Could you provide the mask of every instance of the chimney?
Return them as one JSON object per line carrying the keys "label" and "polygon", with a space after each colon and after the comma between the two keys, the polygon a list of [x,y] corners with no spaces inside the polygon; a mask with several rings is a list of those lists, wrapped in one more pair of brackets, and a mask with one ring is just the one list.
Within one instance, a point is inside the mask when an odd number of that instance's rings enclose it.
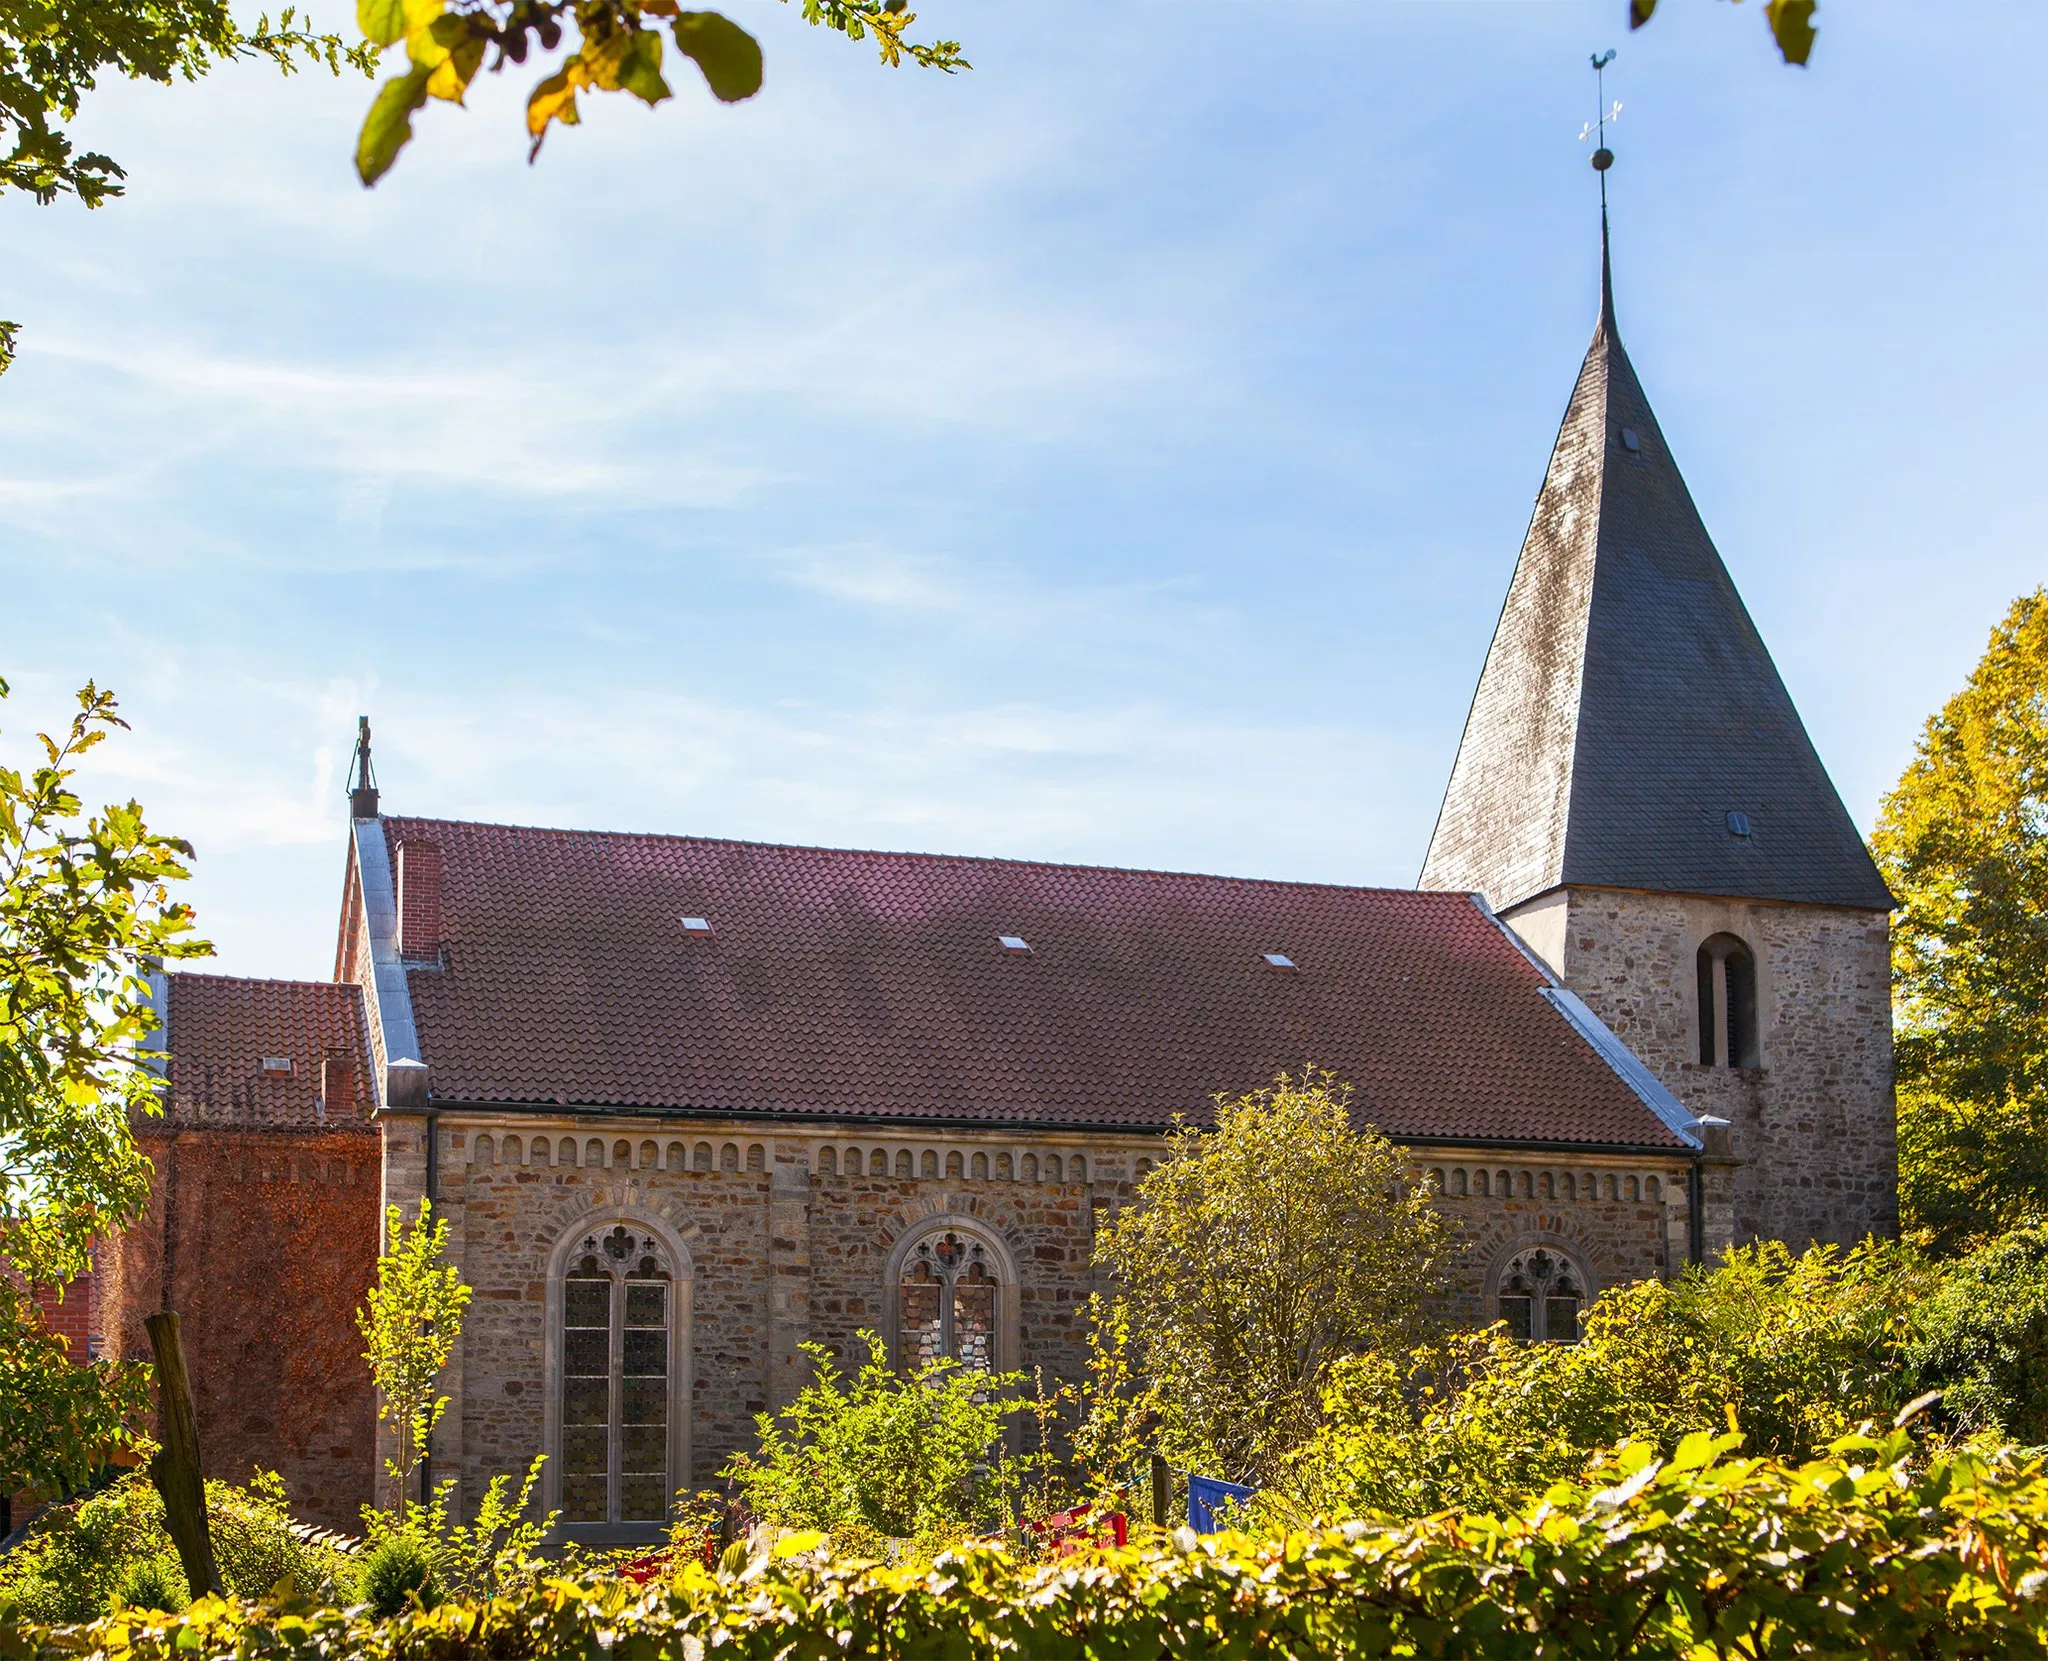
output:
{"label": "chimney", "polygon": [[373,818],[379,816],[379,797],[371,761],[371,731],[367,716],[360,716],[357,743],[350,779],[351,816],[356,819]]}
{"label": "chimney", "polygon": [[319,1096],[319,1108],[322,1119],[336,1115],[354,1116],[357,1102],[356,1067],[353,1057],[345,1050],[329,1049],[322,1059]]}
{"label": "chimney", "polygon": [[442,941],[441,918],[441,851],[435,843],[411,839],[398,846],[397,895],[401,957],[407,959],[432,959],[438,957]]}

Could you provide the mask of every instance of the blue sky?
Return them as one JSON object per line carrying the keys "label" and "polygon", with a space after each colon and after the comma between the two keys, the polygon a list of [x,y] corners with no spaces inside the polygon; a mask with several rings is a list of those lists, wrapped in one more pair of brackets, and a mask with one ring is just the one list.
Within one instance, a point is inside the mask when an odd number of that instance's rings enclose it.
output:
{"label": "blue sky", "polygon": [[967,43],[971,75],[891,71],[772,0],[737,0],[769,55],[765,93],[728,110],[690,86],[658,112],[607,99],[525,166],[517,81],[484,79],[466,112],[436,105],[388,182],[366,194],[347,166],[365,87],[236,70],[191,88],[110,87],[79,129],[130,167],[130,196],[100,212],[0,203],[0,312],[26,324],[21,363],[0,384],[0,658],[10,756],[87,675],[118,688],[135,727],[91,777],[199,846],[194,898],[230,972],[329,973],[354,716],[370,713],[391,811],[1409,885],[1593,314],[1597,201],[1578,131],[1595,106],[1588,52],[1617,44],[1616,268],[1623,333],[1704,513],[1854,814],[1867,825],[1927,713],[1959,683],[2009,599],[2043,579],[2048,496],[2048,105],[2037,95],[2048,13],[2015,0],[1958,10],[1926,0],[1827,5],[1814,69],[1779,68],[1753,1],[1667,0],[1652,28],[1627,37],[1621,0],[1158,0],[1056,9],[929,3],[924,23]]}

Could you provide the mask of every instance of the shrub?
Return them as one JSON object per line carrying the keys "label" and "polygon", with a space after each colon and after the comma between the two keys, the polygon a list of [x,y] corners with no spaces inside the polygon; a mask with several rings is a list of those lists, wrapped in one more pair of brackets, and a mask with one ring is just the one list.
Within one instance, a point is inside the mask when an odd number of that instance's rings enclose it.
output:
{"label": "shrub", "polygon": [[758,1452],[737,1454],[724,1469],[758,1517],[776,1527],[823,1530],[848,1547],[857,1539],[866,1550],[880,1551],[884,1539],[957,1540],[969,1532],[1004,1524],[1021,1474],[1001,1449],[1005,1419],[1024,1404],[1021,1375],[981,1373],[941,1359],[907,1377],[890,1367],[882,1339],[866,1331],[867,1359],[849,1379],[822,1345],[805,1345],[815,1375],[793,1403],[776,1415],[757,1415]]}
{"label": "shrub", "polygon": [[367,1553],[361,1565],[360,1598],[378,1617],[389,1617],[417,1602],[424,1607],[432,1607],[435,1602],[432,1585],[434,1560],[425,1542],[411,1534],[394,1534],[381,1541]]}
{"label": "shrub", "polygon": [[203,1599],[181,1615],[125,1618],[74,1631],[0,1626],[3,1661],[440,1661],[716,1655],[726,1661],[824,1661],[865,1656],[1049,1661],[1184,1656],[1310,1661],[1403,1654],[1499,1658],[1939,1656],[1967,1660],[2048,1657],[2048,1484],[2039,1464],[1945,1456],[1923,1464],[1907,1437],[1849,1438],[1807,1467],[1729,1457],[1733,1437],[1692,1436],[1665,1462],[1638,1443],[1592,1474],[1516,1509],[1438,1515],[1403,1524],[1359,1520],[1282,1537],[1156,1535],[1139,1547],[1031,1566],[999,1547],[970,1545],[921,1570],[814,1559],[816,1534],[783,1540],[777,1554],[712,1572],[692,1562],[647,1589],[550,1579],[509,1599],[402,1612],[386,1623],[335,1608],[280,1612]]}
{"label": "shrub", "polygon": [[1324,1398],[1324,1425],[1287,1465],[1264,1505],[1269,1518],[1371,1512],[1416,1516],[1449,1507],[1491,1504],[1580,1473],[1593,1450],[1634,1440],[1669,1449],[1690,1432],[1726,1429],[1732,1413],[1757,1451],[1796,1460],[1809,1458],[1864,1422],[1889,1420],[1914,1391],[1896,1348],[1906,1331],[1906,1310],[1928,1279],[1915,1257],[1894,1245],[1871,1243],[1845,1254],[1822,1246],[1797,1257],[1776,1243],[1738,1249],[1711,1270],[1693,1270],[1672,1282],[1641,1282],[1611,1289],[1592,1304],[1578,1344],[1517,1344],[1500,1330],[1463,1334],[1400,1362],[1375,1354],[1338,1363]]}
{"label": "shrub", "polygon": [[[153,1557],[176,1563],[174,1548],[164,1528],[161,1498],[146,1477],[135,1472],[96,1496],[51,1509],[38,1520],[25,1540],[0,1562],[0,1603],[12,1602],[29,1618],[47,1621],[84,1621],[102,1614],[130,1566]],[[217,1562],[228,1590],[242,1598],[261,1598],[287,1578],[299,1594],[318,1599],[340,1599],[356,1579],[347,1553],[334,1539],[295,1523],[286,1508],[283,1482],[273,1473],[258,1473],[246,1489],[215,1481],[206,1483],[206,1503]]]}
{"label": "shrub", "polygon": [[160,1555],[153,1555],[133,1561],[120,1576],[116,1585],[116,1594],[123,1603],[139,1609],[173,1612],[183,1609],[190,1601],[190,1592],[182,1569],[175,1561]]}
{"label": "shrub", "polygon": [[1986,1432],[2030,1444],[2048,1443],[2048,1227],[2020,1229],[1982,1246],[1946,1268],[1932,1293],[1915,1307],[1903,1354],[1916,1388],[1941,1388],[1943,1417],[1958,1433]]}

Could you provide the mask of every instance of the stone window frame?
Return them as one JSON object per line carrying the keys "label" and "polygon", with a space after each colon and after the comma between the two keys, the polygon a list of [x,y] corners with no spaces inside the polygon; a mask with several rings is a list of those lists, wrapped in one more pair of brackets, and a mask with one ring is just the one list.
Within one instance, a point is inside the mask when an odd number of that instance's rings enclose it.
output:
{"label": "stone window frame", "polygon": [[1584,1314],[1601,1292],[1602,1281],[1594,1266],[1591,1255],[1582,1243],[1550,1230],[1531,1230],[1518,1233],[1499,1247],[1492,1255],[1481,1284],[1481,1303],[1485,1321],[1499,1320],[1499,1302],[1501,1283],[1509,1267],[1526,1252],[1541,1249],[1564,1259],[1576,1274],[1580,1284],[1580,1319],[1582,1333]]}
{"label": "stone window frame", "polygon": [[[1723,1071],[1752,1071],[1764,1067],[1763,1043],[1765,978],[1761,955],[1750,938],[1725,927],[1702,936],[1693,952],[1694,982],[1691,998],[1695,1041],[1693,1059],[1702,1067]],[[1748,1045],[1738,1058],[1735,980],[1729,962],[1738,952],[1746,961],[1748,983],[1746,1005]]]}
{"label": "stone window frame", "polygon": [[913,1252],[921,1242],[933,1235],[954,1232],[973,1238],[986,1251],[997,1275],[995,1342],[991,1370],[997,1373],[1021,1369],[1019,1330],[1020,1280],[1016,1257],[1001,1233],[982,1220],[966,1214],[946,1212],[918,1220],[900,1234],[885,1262],[882,1304],[882,1329],[886,1336],[891,1366],[903,1369],[900,1327],[900,1284]]}
{"label": "stone window frame", "polygon": [[[543,1467],[542,1513],[561,1507],[564,1284],[572,1261],[586,1237],[622,1225],[644,1230],[658,1239],[672,1266],[669,1342],[669,1467],[672,1492],[693,1485],[692,1446],[694,1259],[677,1230],[656,1212],[634,1205],[609,1204],[592,1208],[563,1229],[549,1256],[545,1285],[543,1337],[543,1447],[549,1457]],[[666,1522],[574,1523],[558,1523],[554,1538],[597,1544],[635,1542],[662,1538]]]}

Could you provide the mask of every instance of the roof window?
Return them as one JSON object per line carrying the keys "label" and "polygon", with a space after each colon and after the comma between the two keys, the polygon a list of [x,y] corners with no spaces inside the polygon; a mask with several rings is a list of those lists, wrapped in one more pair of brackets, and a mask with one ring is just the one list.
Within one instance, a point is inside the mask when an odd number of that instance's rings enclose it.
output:
{"label": "roof window", "polygon": [[1632,427],[1622,427],[1620,437],[1624,448],[1633,455],[1640,455],[1642,451],[1642,443],[1639,435]]}
{"label": "roof window", "polygon": [[1726,824],[1729,834],[1740,839],[1749,839],[1752,835],[1753,829],[1752,822],[1746,814],[1740,811],[1729,811],[1726,816]]}
{"label": "roof window", "polygon": [[686,933],[699,934],[707,936],[715,935],[715,931],[709,920],[703,917],[686,915],[680,918],[681,926]]}
{"label": "roof window", "polygon": [[291,1077],[294,1072],[294,1062],[290,1056],[266,1056],[261,1059],[261,1072],[268,1077]]}
{"label": "roof window", "polygon": [[999,946],[1005,953],[1029,953],[1032,949],[1026,940],[1020,936],[1004,934],[997,937]]}
{"label": "roof window", "polygon": [[1296,963],[1287,955],[1275,952],[1261,954],[1269,967],[1278,972],[1291,972],[1297,969]]}

